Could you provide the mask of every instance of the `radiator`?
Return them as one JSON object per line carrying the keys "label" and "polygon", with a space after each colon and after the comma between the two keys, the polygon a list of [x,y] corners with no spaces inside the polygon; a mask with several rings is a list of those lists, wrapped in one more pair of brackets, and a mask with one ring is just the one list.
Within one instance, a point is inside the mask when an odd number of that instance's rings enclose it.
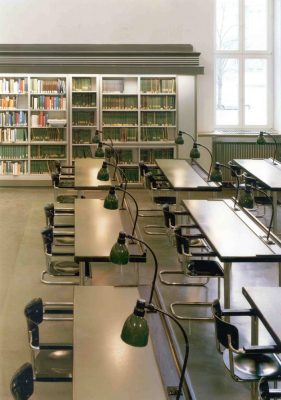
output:
{"label": "radiator", "polygon": [[[213,158],[214,162],[217,161],[223,164],[227,164],[230,160],[237,159],[266,158],[272,157],[274,153],[275,149],[275,145],[272,143],[267,143],[263,145],[259,145],[252,141],[253,142],[239,141],[241,142],[221,141],[213,141]],[[224,169],[223,172],[224,181],[232,181],[234,178],[230,174],[228,170]],[[278,151],[277,153],[277,158],[280,162],[280,157],[278,157]]]}

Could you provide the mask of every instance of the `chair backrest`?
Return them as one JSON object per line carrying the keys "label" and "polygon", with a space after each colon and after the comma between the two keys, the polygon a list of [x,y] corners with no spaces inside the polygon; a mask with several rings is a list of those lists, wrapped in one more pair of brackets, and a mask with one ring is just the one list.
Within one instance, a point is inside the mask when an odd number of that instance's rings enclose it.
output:
{"label": "chair backrest", "polygon": [[15,400],[25,400],[29,399],[31,395],[32,395],[34,390],[32,365],[29,363],[25,363],[16,371],[11,380],[10,386],[10,390]]}
{"label": "chair backrest", "polygon": [[220,344],[225,348],[229,348],[228,342],[228,338],[230,335],[232,346],[236,349],[240,348],[239,347],[239,333],[237,328],[233,325],[227,322],[222,319],[223,314],[221,308],[218,298],[213,302],[212,307],[212,312],[214,317],[216,334],[216,338],[219,344]]}
{"label": "chair backrest", "polygon": [[162,210],[163,208],[164,219],[164,223],[167,228],[174,227],[176,222],[175,216],[173,212],[170,211],[170,207],[169,204],[164,204]]}
{"label": "chair backrest", "polygon": [[52,254],[53,233],[53,231],[52,227],[45,227],[41,232],[41,234],[43,242],[44,249],[48,254]]}
{"label": "chair backrest", "polygon": [[180,255],[182,255],[184,250],[185,253],[189,253],[189,243],[188,239],[183,236],[182,233],[182,227],[180,226],[176,226],[174,230],[176,243],[177,253]]}
{"label": "chair backrest", "polygon": [[30,336],[31,344],[36,347],[38,347],[40,342],[39,339],[39,330],[38,326],[43,320],[43,312],[44,314],[43,306],[43,302],[41,298],[35,298],[32,300],[25,306],[24,313],[26,317],[28,329]]}
{"label": "chair backrest", "polygon": [[54,205],[53,203],[49,203],[44,206],[44,211],[46,220],[46,224],[49,226],[53,226],[54,224]]}

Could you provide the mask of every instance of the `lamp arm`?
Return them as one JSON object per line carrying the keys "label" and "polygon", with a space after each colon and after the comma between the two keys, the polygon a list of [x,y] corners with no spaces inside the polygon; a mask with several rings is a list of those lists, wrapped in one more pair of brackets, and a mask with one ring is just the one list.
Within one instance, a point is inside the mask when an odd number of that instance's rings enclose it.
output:
{"label": "lamp arm", "polygon": [[149,304],[151,303],[155,287],[156,280],[158,271],[158,261],[156,256],[154,252],[150,246],[145,242],[140,239],[137,238],[132,236],[133,235],[127,235],[126,233],[126,237],[130,239],[136,240],[136,241],[145,245],[150,251],[153,257],[154,261],[155,271],[154,269],[154,274],[151,286],[151,290],[149,300]]}
{"label": "lamp arm", "polygon": [[139,210],[138,205],[136,199],[132,196],[130,192],[126,190],[121,187],[115,187],[115,190],[120,191],[121,191],[125,194],[128,194],[134,202],[134,203],[136,207],[136,214],[132,231],[132,236],[134,235],[136,226],[139,213]]}
{"label": "lamp arm", "polygon": [[268,229],[267,238],[268,241],[269,239],[269,238],[272,227],[274,216],[274,208],[272,199],[268,196],[266,192],[261,189],[255,187],[255,191],[256,190],[261,193],[268,199],[270,200],[272,210],[270,222]]}
{"label": "lamp arm", "polygon": [[182,131],[179,131],[180,134],[184,134],[190,137],[193,141],[194,142],[195,142],[195,138],[190,134],[186,132]]}
{"label": "lamp arm", "polygon": [[181,324],[178,321],[173,315],[162,310],[150,303],[150,304],[145,305],[145,308],[149,310],[150,311],[158,312],[168,317],[174,321],[177,325],[181,331],[185,341],[185,353],[183,365],[182,364],[180,379],[178,388],[177,393],[176,400],[179,400],[181,396],[182,388],[184,380],[185,371],[186,371],[187,364],[189,353],[189,343],[187,335]]}
{"label": "lamp arm", "polygon": [[199,143],[197,143],[197,146],[202,147],[207,150],[210,156],[211,160],[209,171],[207,179],[208,181],[210,178],[211,173],[213,162],[213,156],[210,150],[205,146]]}
{"label": "lamp arm", "polygon": [[278,145],[276,139],[275,140],[274,136],[267,132],[264,132],[274,141],[275,145],[275,149],[273,157],[273,164],[274,162],[274,161],[276,158]]}
{"label": "lamp arm", "polygon": [[[128,182],[127,178],[123,170],[116,164],[111,163],[106,161],[107,165],[110,165],[114,167],[116,171],[117,168],[118,170],[123,178],[123,179],[125,182],[125,188],[123,189],[127,190],[127,186]],[[122,207],[123,207],[125,195],[125,192],[124,192],[122,201],[121,206]]]}

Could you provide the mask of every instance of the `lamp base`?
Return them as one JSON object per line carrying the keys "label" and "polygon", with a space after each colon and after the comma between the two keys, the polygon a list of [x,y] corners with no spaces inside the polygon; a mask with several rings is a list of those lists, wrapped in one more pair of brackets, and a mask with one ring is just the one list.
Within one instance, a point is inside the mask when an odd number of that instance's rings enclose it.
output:
{"label": "lamp base", "polygon": [[[169,397],[171,397],[178,396],[179,394],[179,390],[178,386],[168,386],[167,389],[167,393]],[[182,394],[183,393],[180,393],[180,397]]]}
{"label": "lamp base", "polygon": [[261,239],[267,244],[271,245],[275,244],[275,242],[269,238],[268,240],[267,237],[268,236],[261,236]]}

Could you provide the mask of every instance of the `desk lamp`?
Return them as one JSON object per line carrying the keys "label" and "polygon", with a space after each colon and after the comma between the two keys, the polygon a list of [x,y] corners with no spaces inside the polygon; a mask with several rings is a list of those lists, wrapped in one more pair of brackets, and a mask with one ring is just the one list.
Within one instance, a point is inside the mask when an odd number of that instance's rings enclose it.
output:
{"label": "desk lamp", "polygon": [[133,200],[136,207],[136,215],[134,221],[132,232],[132,236],[134,235],[138,217],[139,213],[139,210],[137,202],[133,195],[128,191],[124,189],[121,187],[117,187],[111,186],[109,192],[104,201],[104,208],[114,210],[118,209],[118,199],[115,192],[120,191],[130,196],[132,200]]}
{"label": "desk lamp", "polygon": [[[253,189],[259,192],[265,196],[268,200],[271,206],[271,217],[266,238],[267,243],[272,244],[274,243],[269,238],[272,228],[274,216],[274,209],[273,202],[271,197],[267,195],[267,193],[261,189],[257,187],[257,183],[255,179],[256,178],[251,178],[251,185],[247,184],[245,187],[243,195],[239,200],[239,205],[242,207],[251,209],[252,207],[253,209],[254,202],[253,193]],[[249,181],[249,176],[248,179]]]}
{"label": "desk lamp", "polygon": [[190,158],[193,159],[199,159],[200,157],[200,152],[198,148],[198,147],[202,147],[207,150],[210,156],[211,160],[210,166],[207,179],[208,179],[209,181],[211,172],[213,161],[213,156],[210,150],[205,146],[201,144],[197,143],[197,142],[193,137],[191,134],[181,131],[180,130],[176,139],[175,138],[175,143],[180,145],[184,144],[184,140],[182,136],[184,134],[190,137],[193,141],[193,147],[190,152]]}
{"label": "desk lamp", "polygon": [[98,146],[95,152],[95,157],[99,158],[103,158],[105,157],[105,153],[102,146],[102,142],[100,142],[99,141]]}
{"label": "desk lamp", "polygon": [[180,399],[182,393],[182,389],[189,352],[189,342],[185,331],[181,325],[174,316],[155,306],[151,303],[152,301],[158,269],[158,262],[155,253],[147,243],[130,235],[128,235],[124,232],[120,232],[117,243],[113,247],[110,254],[110,258],[111,262],[119,264],[129,263],[129,252],[125,244],[126,238],[133,239],[145,245],[150,251],[154,259],[155,270],[148,304],[142,299],[137,300],[137,302],[133,312],[126,320],[123,326],[121,334],[121,339],[128,344],[135,347],[144,347],[148,344],[149,330],[147,322],[144,317],[145,315],[145,310],[152,312],[158,312],[172,319],[179,327],[184,338],[185,344],[185,354],[183,364],[181,370],[180,379],[178,387],[168,387],[169,395],[176,395],[176,400]]}
{"label": "desk lamp", "polygon": [[234,203],[234,209],[236,209],[236,207],[238,196],[240,184],[239,181],[238,172],[240,169],[239,167],[233,164],[229,163],[229,165],[228,166],[224,164],[217,162],[216,161],[215,166],[210,175],[210,180],[216,182],[222,182],[223,178],[222,174],[221,167],[225,168],[231,171],[232,177],[233,175],[236,179],[237,184],[236,185],[236,193]]}
{"label": "desk lamp", "polygon": [[[122,169],[115,164],[111,163],[107,161],[104,161],[101,168],[98,172],[97,177],[97,179],[103,181],[107,181],[109,180],[109,176],[108,165],[113,167],[119,171],[124,183],[125,183],[125,190],[126,192],[128,181],[126,175]],[[123,206],[125,196],[125,192],[124,193],[122,203],[122,208]]]}
{"label": "desk lamp", "polygon": [[276,158],[278,145],[274,136],[269,133],[265,131],[261,131],[259,134],[259,135],[256,142],[257,144],[262,145],[266,144],[266,139],[265,141],[264,135],[267,135],[274,141],[275,147],[273,158],[273,164],[276,165],[278,164],[274,162]]}

